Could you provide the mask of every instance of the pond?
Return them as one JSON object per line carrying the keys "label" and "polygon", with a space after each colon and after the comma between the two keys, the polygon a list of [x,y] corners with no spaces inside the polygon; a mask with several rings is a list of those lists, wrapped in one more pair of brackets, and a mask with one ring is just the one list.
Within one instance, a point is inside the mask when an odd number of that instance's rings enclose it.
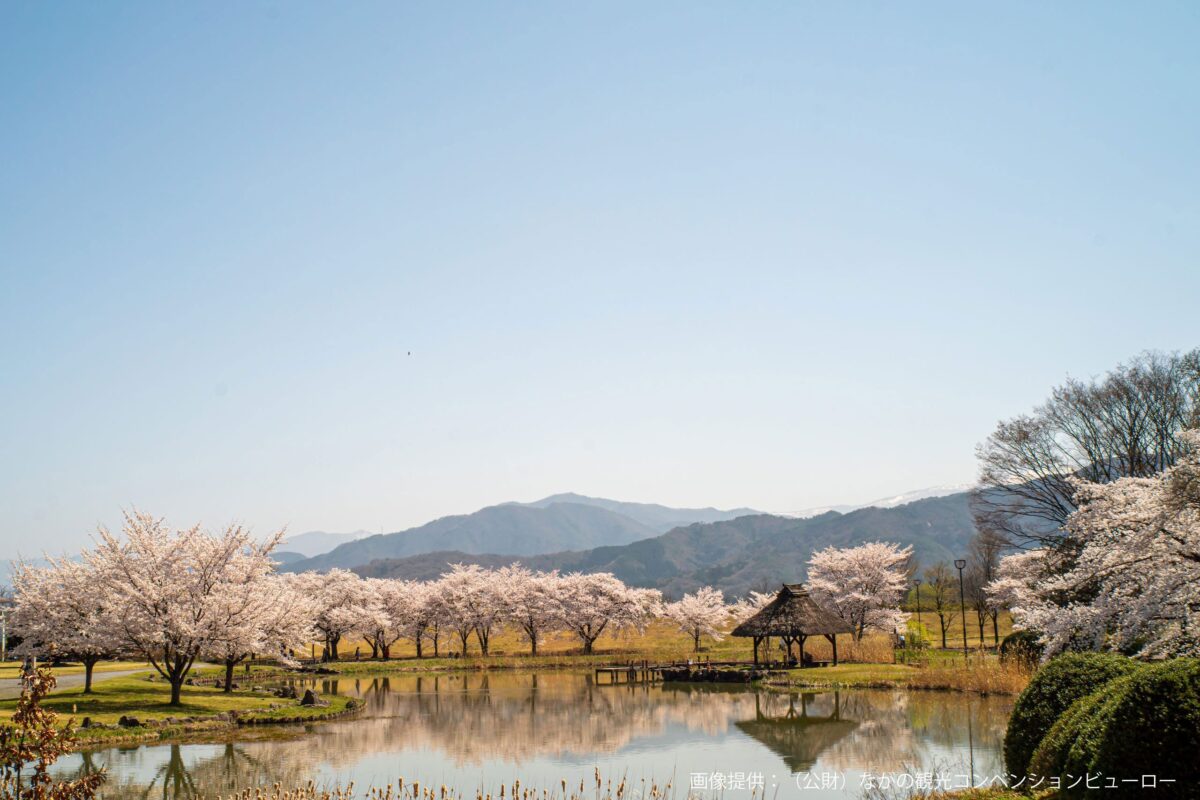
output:
{"label": "pond", "polygon": [[1002,773],[1001,742],[1012,700],[955,693],[882,690],[780,692],[752,687],[702,684],[596,685],[589,673],[493,673],[412,674],[316,682],[321,693],[342,693],[364,699],[366,709],[353,717],[322,723],[247,730],[247,737],[224,743],[114,747],[69,755],[56,767],[60,775],[103,766],[109,773],[104,798],[211,797],[254,786],[350,783],[361,789],[403,779],[429,785],[451,785],[473,796],[475,788],[494,790],[519,778],[523,784],[547,788],[593,780],[594,772],[636,785],[642,780],[673,781],[681,797],[693,786],[703,794],[750,798],[750,787],[761,778],[766,797],[856,798],[862,796],[864,777],[888,774],[900,784],[941,776],[946,785],[963,786],[973,773],[976,783]]}

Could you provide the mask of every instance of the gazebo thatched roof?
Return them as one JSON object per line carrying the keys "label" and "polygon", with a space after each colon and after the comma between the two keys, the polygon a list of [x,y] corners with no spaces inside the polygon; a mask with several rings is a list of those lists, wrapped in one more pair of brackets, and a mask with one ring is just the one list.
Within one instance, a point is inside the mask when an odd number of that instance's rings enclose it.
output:
{"label": "gazebo thatched roof", "polygon": [[762,637],[766,636],[789,637],[836,634],[853,632],[853,626],[817,605],[811,598],[803,584],[784,584],[776,598],[754,616],[737,626],[732,632],[733,637]]}

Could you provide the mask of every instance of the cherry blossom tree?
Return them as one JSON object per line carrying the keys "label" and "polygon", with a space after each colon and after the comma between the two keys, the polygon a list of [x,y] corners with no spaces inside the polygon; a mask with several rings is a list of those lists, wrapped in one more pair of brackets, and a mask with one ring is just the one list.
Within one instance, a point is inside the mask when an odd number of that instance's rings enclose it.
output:
{"label": "cherry blossom tree", "polygon": [[728,610],[732,621],[740,623],[752,617],[772,602],[777,597],[775,593],[751,591],[749,593],[730,606]]}
{"label": "cherry blossom tree", "polygon": [[[990,588],[996,597],[1009,598],[1018,625],[1041,632],[1047,655],[1068,649],[1112,649],[1152,657],[1200,655],[1200,430],[1188,430],[1178,436],[1184,448],[1175,465],[1152,477],[1120,479],[1106,484],[1078,482],[1075,492],[1080,506],[1067,521],[1067,532],[1082,546],[1066,571],[1056,569],[1057,552],[1045,552],[1022,563],[1011,556],[1001,562],[1000,577]],[[1009,567],[1035,567],[1010,578]]]}
{"label": "cherry blossom tree", "polygon": [[[122,647],[140,654],[171,684],[171,705],[179,705],[182,685],[195,660],[217,641],[223,614],[231,613],[224,600],[232,587],[267,576],[274,569],[269,555],[282,537],[282,530],[264,543],[257,542],[242,526],[231,526],[214,536],[198,527],[172,531],[161,519],[136,511],[125,514],[122,540],[101,527],[96,549],[84,553],[85,562],[95,576],[96,591],[104,594],[115,619]],[[253,601],[244,596],[233,602],[249,604]]]}
{"label": "cherry blossom tree", "polygon": [[474,630],[474,620],[469,603],[463,602],[463,594],[461,590],[465,587],[457,582],[449,580],[449,574],[445,574],[431,586],[433,593],[430,601],[432,618],[437,621],[439,628],[455,634],[459,639],[462,655],[466,655],[471,634]]}
{"label": "cherry blossom tree", "polygon": [[292,649],[310,642],[314,631],[312,624],[313,605],[306,596],[296,590],[293,580],[274,574],[247,573],[226,582],[214,605],[212,641],[204,654],[225,667],[224,692],[232,692],[234,667],[256,653],[269,653],[284,664],[294,663],[291,653]]}
{"label": "cherry blossom tree", "polygon": [[701,636],[708,636],[717,642],[724,638],[720,628],[728,622],[729,615],[722,592],[712,587],[706,586],[691,594],[685,594],[681,600],[666,605],[664,611],[665,616],[677,625],[679,629],[692,637],[695,652],[699,652]]}
{"label": "cherry blossom tree", "polygon": [[505,614],[505,602],[495,573],[476,565],[455,564],[441,579],[438,584],[441,615],[460,638],[463,656],[467,651],[470,634],[475,633],[483,656],[488,654],[491,633],[502,620]]}
{"label": "cherry blossom tree", "polygon": [[19,563],[13,576],[15,606],[11,620],[12,628],[24,639],[17,651],[79,660],[85,668],[84,694],[91,693],[93,671],[97,662],[119,656],[120,645],[117,621],[113,613],[112,598],[106,593],[96,591],[97,583],[93,568],[84,563],[62,559],[49,559],[49,565],[40,569]]}
{"label": "cherry blossom tree", "polygon": [[558,610],[562,591],[562,582],[557,572],[533,572],[517,564],[496,571],[496,583],[503,590],[503,594],[507,621],[517,627],[524,639],[530,643],[531,655],[537,655],[539,643],[545,634],[556,627],[559,621]]}
{"label": "cherry blossom tree", "polygon": [[415,604],[417,594],[412,583],[393,579],[364,579],[362,586],[364,619],[363,632],[372,645],[373,655],[378,655],[384,660],[389,659],[391,647],[399,640],[409,635],[411,622],[415,614]]}
{"label": "cherry blossom tree", "polygon": [[646,624],[661,608],[661,594],[652,590],[631,589],[610,573],[572,573],[561,578],[562,591],[557,614],[564,628],[579,637],[586,655],[593,652],[595,642],[605,630],[619,631],[633,629],[644,631]]}
{"label": "cherry blossom tree", "polygon": [[830,547],[815,553],[809,561],[808,588],[813,599],[853,626],[855,639],[859,640],[868,628],[890,632],[904,625],[908,615],[899,610],[899,604],[907,589],[907,571],[912,551],[911,547],[901,548],[894,543],[874,542],[855,547],[842,549]]}
{"label": "cherry blossom tree", "polygon": [[389,639],[388,622],[379,596],[388,579],[364,578],[361,583],[361,599],[357,605],[360,617],[356,630],[363,635],[371,647],[371,658],[376,660],[379,656],[383,642]]}
{"label": "cherry blossom tree", "polygon": [[411,611],[404,628],[405,636],[413,640],[417,658],[423,658],[423,643],[426,639],[434,646],[434,657],[438,656],[441,620],[438,582],[415,582],[409,585]]}
{"label": "cherry blossom tree", "polygon": [[324,641],[324,658],[328,660],[338,660],[338,645],[344,636],[360,628],[363,617],[363,603],[362,580],[355,574],[345,569],[333,569],[325,573],[306,572],[295,575],[294,584],[297,590],[307,595],[313,603],[313,625]]}
{"label": "cherry blossom tree", "polygon": [[1020,627],[1027,628],[1028,617],[1045,602],[1038,598],[1038,587],[1051,577],[1053,570],[1046,562],[1054,556],[1049,549],[1041,548],[1007,555],[1000,559],[995,576],[985,587],[990,601],[996,607],[1009,610]]}

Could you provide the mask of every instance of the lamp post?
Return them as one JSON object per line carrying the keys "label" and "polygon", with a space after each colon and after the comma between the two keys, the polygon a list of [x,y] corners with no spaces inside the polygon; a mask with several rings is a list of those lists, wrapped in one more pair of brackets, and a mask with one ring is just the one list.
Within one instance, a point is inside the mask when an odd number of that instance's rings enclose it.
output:
{"label": "lamp post", "polygon": [[954,564],[958,571],[960,590],[960,615],[962,619],[964,661],[968,661],[967,631],[965,611],[965,598],[963,576],[963,571],[967,562],[963,559],[956,559]]}
{"label": "lamp post", "polygon": [[916,608],[919,628],[923,629],[921,618],[921,603],[920,588],[922,581],[918,578],[913,580],[916,594]]}

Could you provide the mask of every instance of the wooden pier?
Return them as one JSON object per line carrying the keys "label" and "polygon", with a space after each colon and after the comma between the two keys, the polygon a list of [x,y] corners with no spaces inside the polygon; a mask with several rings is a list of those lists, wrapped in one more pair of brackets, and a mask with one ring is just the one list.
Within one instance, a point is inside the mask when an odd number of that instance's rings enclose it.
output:
{"label": "wooden pier", "polygon": [[656,664],[644,660],[625,664],[596,667],[594,671],[596,685],[630,685],[663,682],[697,682],[746,683],[766,677],[767,665],[746,661],[686,661]]}
{"label": "wooden pier", "polygon": [[[600,685],[607,685],[653,683],[662,679],[660,665],[651,665],[647,660],[639,662],[631,662],[625,665],[595,667],[595,684]],[[606,681],[601,681],[601,676],[608,676]]]}

